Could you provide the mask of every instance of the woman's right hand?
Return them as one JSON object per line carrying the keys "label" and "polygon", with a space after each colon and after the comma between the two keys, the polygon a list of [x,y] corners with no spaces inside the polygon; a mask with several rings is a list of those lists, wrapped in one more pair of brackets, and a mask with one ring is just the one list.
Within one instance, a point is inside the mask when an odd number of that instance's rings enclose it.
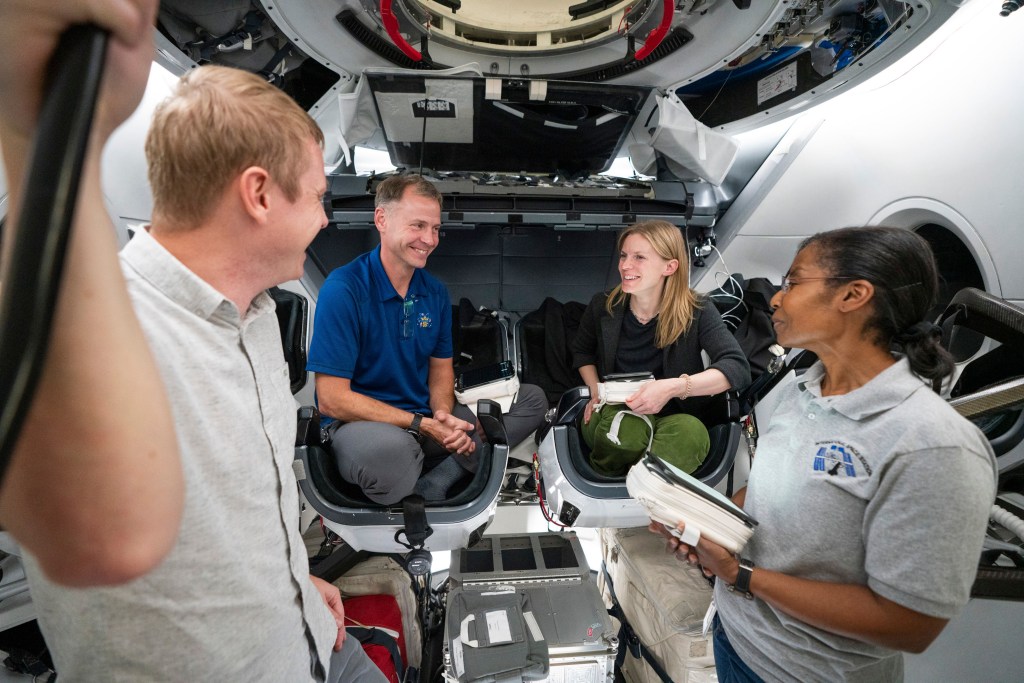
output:
{"label": "woman's right hand", "polygon": [[685,522],[679,522],[674,533],[671,528],[652,519],[648,527],[650,531],[660,535],[666,540],[666,550],[674,555],[677,559],[699,567],[706,577],[716,576],[720,577],[728,583],[734,583],[738,569],[738,559],[726,549],[702,537],[696,545],[690,545],[679,541],[685,526]]}
{"label": "woman's right hand", "polygon": [[584,415],[584,424],[589,424],[590,419],[592,414],[595,407],[599,401],[599,398],[594,391],[590,400],[585,408]]}
{"label": "woman's right hand", "polygon": [[657,415],[671,399],[680,396],[678,386],[682,380],[674,379],[664,379],[643,383],[638,390],[627,398],[625,402],[629,409],[638,414],[645,415]]}

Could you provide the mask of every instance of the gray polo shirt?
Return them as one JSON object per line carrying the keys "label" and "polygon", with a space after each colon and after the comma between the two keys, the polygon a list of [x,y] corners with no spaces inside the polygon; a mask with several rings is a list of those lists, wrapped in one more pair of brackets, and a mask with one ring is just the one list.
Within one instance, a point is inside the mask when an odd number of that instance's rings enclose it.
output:
{"label": "gray polo shirt", "polygon": [[[743,553],[760,567],[815,580],[866,585],[878,594],[912,610],[942,618],[952,618],[968,600],[995,491],[996,466],[992,450],[980,430],[959,415],[911,371],[905,358],[846,395],[821,397],[822,364],[816,364],[798,381],[788,386],[760,438],[747,489],[745,507],[760,523]],[[738,655],[767,681],[889,681],[902,679],[902,656],[896,651],[836,635],[806,624],[757,599],[749,600],[728,592],[720,581],[714,594],[725,630]]]}
{"label": "gray polo shirt", "polygon": [[143,230],[122,250],[121,259],[132,301],[167,386],[180,444],[186,487],[185,507],[179,537],[169,556],[153,572],[124,586],[72,590],[47,582],[33,561],[28,564],[33,598],[38,608],[40,626],[52,651],[61,681],[301,681],[314,679],[311,668],[326,669],[338,627],[309,578],[308,558],[298,528],[299,504],[292,467],[296,416],[272,298],[260,293],[243,317],[226,298],[187,269]]}

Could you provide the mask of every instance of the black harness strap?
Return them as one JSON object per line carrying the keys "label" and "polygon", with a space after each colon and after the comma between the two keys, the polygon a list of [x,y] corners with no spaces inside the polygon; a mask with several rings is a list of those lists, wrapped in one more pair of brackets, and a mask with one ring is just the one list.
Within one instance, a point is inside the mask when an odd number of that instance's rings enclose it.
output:
{"label": "black harness strap", "polygon": [[[399,530],[395,534],[395,541],[405,546],[411,550],[423,547],[426,539],[431,535],[433,530],[427,523],[427,518],[425,508],[425,502],[422,496],[414,494],[406,497],[402,502],[403,510],[404,528]],[[404,543],[399,537],[404,533],[406,539]]]}
{"label": "black harness strap", "polygon": [[[602,572],[607,586],[611,595],[612,605],[608,610],[609,614],[619,620],[620,626],[618,637],[620,643],[624,643],[634,658],[638,659],[642,658],[651,668],[663,683],[675,683],[648,648],[644,646],[639,637],[628,621],[616,597],[612,580],[605,564],[602,561]],[[625,660],[626,648],[621,648],[617,651],[615,666],[616,670],[620,672]]]}
{"label": "black harness strap", "polygon": [[354,637],[363,645],[373,644],[385,647],[389,652],[400,681],[405,679],[405,669],[398,644],[397,639],[379,628],[371,627],[349,626],[345,628],[348,634]]}

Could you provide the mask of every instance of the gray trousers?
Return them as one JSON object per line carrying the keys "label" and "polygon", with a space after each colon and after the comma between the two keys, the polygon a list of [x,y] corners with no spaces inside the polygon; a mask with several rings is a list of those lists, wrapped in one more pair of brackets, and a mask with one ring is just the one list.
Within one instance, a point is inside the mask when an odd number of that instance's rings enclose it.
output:
{"label": "gray trousers", "polygon": [[388,679],[365,653],[357,638],[349,635],[345,639],[341,651],[332,652],[330,663],[330,669],[327,673],[326,683],[388,683]]}
{"label": "gray trousers", "polygon": [[[376,503],[394,504],[411,494],[418,478],[449,456],[443,447],[429,439],[424,439],[423,445],[407,430],[387,423],[360,421],[345,423],[332,429],[331,446],[342,478],[360,486],[366,496]],[[517,445],[542,425],[548,405],[544,392],[536,385],[522,384],[518,394],[509,411],[503,417],[510,447]],[[478,428],[470,433],[476,447],[474,453],[468,457],[456,456],[458,461],[467,471],[475,472],[483,445]],[[468,407],[457,403],[452,412],[456,417],[475,424],[477,419]]]}

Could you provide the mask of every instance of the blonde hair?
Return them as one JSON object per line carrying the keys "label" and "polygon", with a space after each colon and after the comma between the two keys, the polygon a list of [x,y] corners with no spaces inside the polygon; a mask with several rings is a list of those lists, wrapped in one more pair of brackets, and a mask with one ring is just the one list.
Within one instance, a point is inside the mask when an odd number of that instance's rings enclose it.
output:
{"label": "blonde hair", "polygon": [[[654,220],[634,224],[625,229],[619,236],[616,250],[621,253],[625,240],[632,235],[638,235],[647,240],[657,254],[665,260],[677,259],[679,266],[672,275],[667,276],[661,296],[660,309],[655,337],[656,348],[664,348],[673,343],[688,330],[693,320],[695,311],[701,304],[695,292],[690,288],[687,252],[680,228],[666,221]],[[610,315],[614,307],[626,301],[627,295],[623,293],[620,284],[611,291],[606,301],[606,308]]]}
{"label": "blonde hair", "polygon": [[154,200],[154,215],[178,226],[194,225],[208,216],[228,185],[246,168],[257,166],[266,170],[291,202],[298,197],[298,179],[303,170],[307,145],[311,140],[323,147],[324,135],[311,117],[289,96],[254,74],[228,67],[204,66],[191,71],[181,78],[172,96],[158,105],[145,144],[149,178]]}

